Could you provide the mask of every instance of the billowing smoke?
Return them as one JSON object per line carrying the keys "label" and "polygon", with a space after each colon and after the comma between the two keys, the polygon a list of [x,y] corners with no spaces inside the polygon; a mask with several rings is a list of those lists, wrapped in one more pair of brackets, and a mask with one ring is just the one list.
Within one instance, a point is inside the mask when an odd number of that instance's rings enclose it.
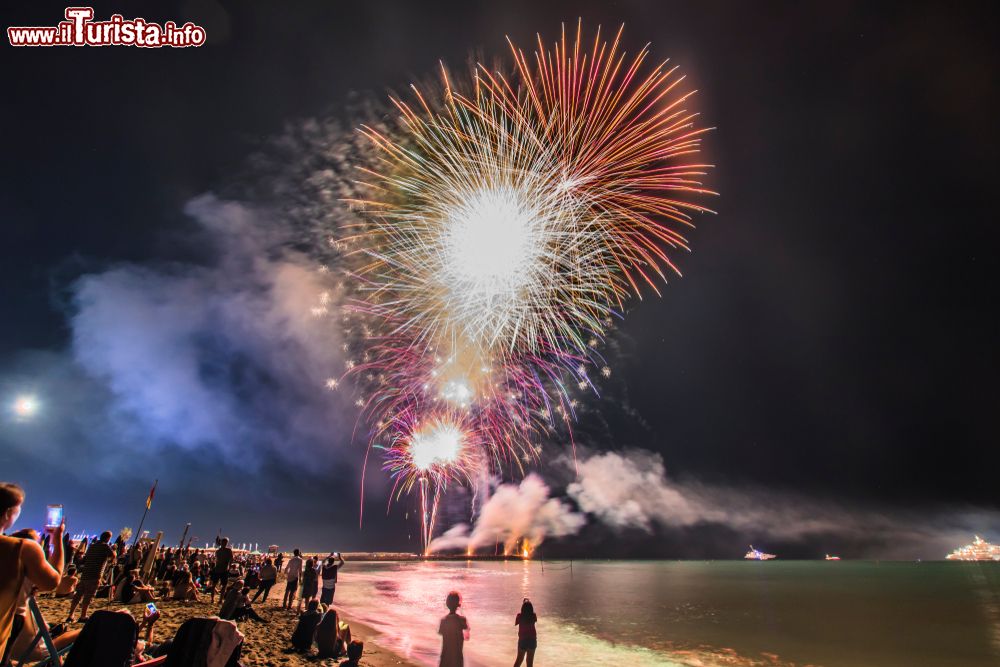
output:
{"label": "billowing smoke", "polygon": [[506,554],[518,550],[525,539],[533,549],[547,539],[575,535],[590,521],[616,532],[628,530],[648,532],[714,527],[746,541],[796,543],[828,537],[830,543],[851,545],[861,553],[877,553],[882,557],[912,558],[922,554],[937,559],[958,545],[968,542],[974,532],[1000,528],[1000,514],[981,510],[938,508],[915,510],[864,508],[755,488],[726,487],[691,481],[675,481],[668,476],[661,455],[642,450],[593,454],[577,462],[575,479],[566,486],[566,495],[576,506],[575,510],[566,500],[550,497],[550,488],[533,473],[519,485],[501,485],[483,507],[473,527],[459,523],[431,543],[431,551],[478,549],[503,545]]}
{"label": "billowing smoke", "polygon": [[863,508],[759,489],[714,486],[690,481],[680,482],[669,479],[661,455],[641,450],[632,450],[624,454],[609,452],[592,455],[578,464],[578,478],[567,486],[567,493],[583,511],[613,529],[639,529],[647,532],[659,528],[686,528],[701,525],[717,525],[741,534],[747,539],[772,539],[795,542],[812,537],[828,535],[856,543],[879,543],[884,556],[912,557],[914,553],[943,554],[955,546],[969,541],[973,532],[990,526],[1000,529],[1000,515],[994,512],[940,508],[918,511]]}
{"label": "billowing smoke", "polygon": [[[62,379],[45,395],[54,409],[80,393],[101,399],[82,431],[95,442],[76,444],[75,449],[90,450],[108,474],[168,450],[225,457],[228,465],[251,470],[264,459],[275,457],[293,463],[330,463],[350,439],[355,417],[348,398],[325,389],[326,379],[344,372],[334,303],[318,263],[290,248],[287,229],[247,205],[222,201],[208,194],[191,201],[184,211],[199,225],[194,234],[202,261],[151,265],[123,264],[82,276],[72,285],[69,321],[73,341],[68,359],[47,361],[50,374],[67,367],[75,369],[73,386]],[[27,439],[21,444],[28,450],[36,446]]]}
{"label": "billowing smoke", "polygon": [[335,326],[324,316],[325,287],[315,264],[289,250],[277,252],[283,240],[249,208],[204,196],[191,202],[185,211],[201,224],[218,257],[211,266],[176,265],[157,269],[127,265],[79,279],[75,291],[76,314],[72,318],[74,358],[86,371],[110,389],[121,428],[141,435],[147,446],[172,445],[184,448],[214,447],[249,463],[262,451],[272,450],[293,458],[303,449],[311,454],[326,448],[314,446],[330,438],[330,398],[323,395],[325,378],[342,370]]}
{"label": "billowing smoke", "polygon": [[575,512],[562,500],[549,497],[550,489],[536,474],[530,474],[519,484],[504,484],[499,486],[482,508],[471,532],[466,524],[457,524],[429,545],[429,551],[478,549],[487,546],[504,545],[504,554],[520,548],[534,549],[548,537],[563,537],[577,533],[585,523],[584,516]]}

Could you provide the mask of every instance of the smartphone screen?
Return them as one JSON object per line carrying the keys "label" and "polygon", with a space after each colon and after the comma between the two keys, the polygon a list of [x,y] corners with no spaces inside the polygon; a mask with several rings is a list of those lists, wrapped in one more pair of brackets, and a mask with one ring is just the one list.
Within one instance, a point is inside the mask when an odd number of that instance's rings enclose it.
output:
{"label": "smartphone screen", "polygon": [[47,510],[46,527],[50,528],[54,528],[62,524],[64,515],[64,507],[61,505],[48,505]]}
{"label": "smartphone screen", "polygon": [[146,608],[145,615],[147,618],[158,614],[158,610],[156,606],[153,602],[146,603]]}

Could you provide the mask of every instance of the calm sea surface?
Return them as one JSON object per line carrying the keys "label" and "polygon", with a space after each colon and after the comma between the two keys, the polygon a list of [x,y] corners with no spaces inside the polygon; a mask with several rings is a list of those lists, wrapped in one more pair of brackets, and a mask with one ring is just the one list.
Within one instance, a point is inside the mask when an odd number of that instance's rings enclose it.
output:
{"label": "calm sea surface", "polygon": [[436,665],[439,640],[436,631],[447,591],[457,588],[464,597],[463,609],[472,630],[465,652],[467,667],[510,667],[517,649],[514,617],[524,596],[532,598],[539,616],[536,666],[771,665],[953,667],[1000,666],[1000,563],[764,562],[583,561],[565,562],[512,562],[347,563],[337,590],[337,603],[355,617],[380,631],[379,642],[421,664]]}

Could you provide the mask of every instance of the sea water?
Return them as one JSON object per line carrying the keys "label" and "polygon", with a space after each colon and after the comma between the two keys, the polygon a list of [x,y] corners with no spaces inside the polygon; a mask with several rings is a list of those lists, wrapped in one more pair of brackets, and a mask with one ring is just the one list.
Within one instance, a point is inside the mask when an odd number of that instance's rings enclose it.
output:
{"label": "sea water", "polygon": [[419,664],[436,665],[440,639],[436,632],[448,591],[460,590],[472,637],[464,646],[467,667],[510,667],[516,654],[517,632],[513,622],[523,597],[530,597],[539,617],[536,665],[568,667],[627,665],[635,667],[780,665],[784,666],[971,667],[1000,666],[1000,563],[919,563],[843,561],[736,562],[602,561],[548,562],[533,560],[504,562],[474,561],[399,563],[347,563],[337,590],[336,604],[378,632],[377,642]]}

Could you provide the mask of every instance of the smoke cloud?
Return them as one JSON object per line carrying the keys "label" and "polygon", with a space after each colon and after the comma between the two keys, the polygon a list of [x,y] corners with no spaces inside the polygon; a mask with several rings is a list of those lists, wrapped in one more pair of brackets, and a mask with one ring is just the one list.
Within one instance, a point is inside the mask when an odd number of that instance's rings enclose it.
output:
{"label": "smoke cloud", "polygon": [[567,495],[587,514],[615,530],[634,529],[650,532],[657,528],[686,528],[703,525],[723,526],[747,538],[796,542],[820,536],[835,536],[838,540],[861,544],[878,543],[883,557],[912,557],[916,553],[936,554],[938,559],[955,546],[969,541],[973,532],[990,526],[1000,529],[1000,514],[981,510],[941,509],[905,511],[856,507],[754,488],[712,486],[692,481],[675,481],[668,478],[661,455],[640,450],[623,453],[610,452],[593,455],[578,464],[578,478],[567,486]]}
{"label": "smoke cloud", "polygon": [[[124,264],[80,277],[71,287],[70,327],[73,340],[66,359],[49,359],[42,367],[75,377],[72,386],[61,380],[46,397],[55,406],[62,401],[57,392],[101,396],[96,412],[80,430],[94,440],[77,446],[99,453],[105,473],[166,451],[209,452],[249,471],[268,458],[312,465],[334,462],[351,436],[355,417],[346,397],[325,389],[326,379],[344,372],[333,304],[318,263],[291,249],[282,227],[250,207],[206,195],[190,201],[184,211],[199,225],[194,237],[205,262],[148,265]],[[36,363],[35,377],[44,376]]]}
{"label": "smoke cloud", "polygon": [[[1000,529],[1000,513],[974,509],[894,510],[851,506],[753,487],[745,488],[710,485],[691,480],[679,481],[669,478],[661,455],[643,450],[597,453],[578,461],[576,478],[566,486],[567,499],[553,498],[548,484],[532,473],[519,485],[507,484],[499,486],[483,507],[472,528],[463,523],[452,527],[430,544],[431,551],[478,549],[501,543],[507,553],[517,550],[523,538],[534,548],[546,539],[577,535],[589,522],[616,532],[637,531],[653,534],[660,531],[711,528],[724,530],[729,540],[742,539],[748,542],[792,544],[819,541],[849,546],[859,554],[875,553],[884,558],[942,557],[957,545],[969,542],[973,533],[987,528]],[[574,465],[564,459],[566,468]]]}
{"label": "smoke cloud", "polygon": [[549,497],[550,489],[540,477],[530,473],[520,484],[504,484],[497,487],[492,495],[482,507],[472,530],[465,524],[458,524],[447,531],[429,545],[429,551],[477,549],[486,546],[492,546],[499,542],[504,545],[505,553],[514,550],[522,540],[527,540],[530,548],[534,548],[550,537],[561,537],[576,534],[586,522],[585,516],[575,512],[562,500]]}

